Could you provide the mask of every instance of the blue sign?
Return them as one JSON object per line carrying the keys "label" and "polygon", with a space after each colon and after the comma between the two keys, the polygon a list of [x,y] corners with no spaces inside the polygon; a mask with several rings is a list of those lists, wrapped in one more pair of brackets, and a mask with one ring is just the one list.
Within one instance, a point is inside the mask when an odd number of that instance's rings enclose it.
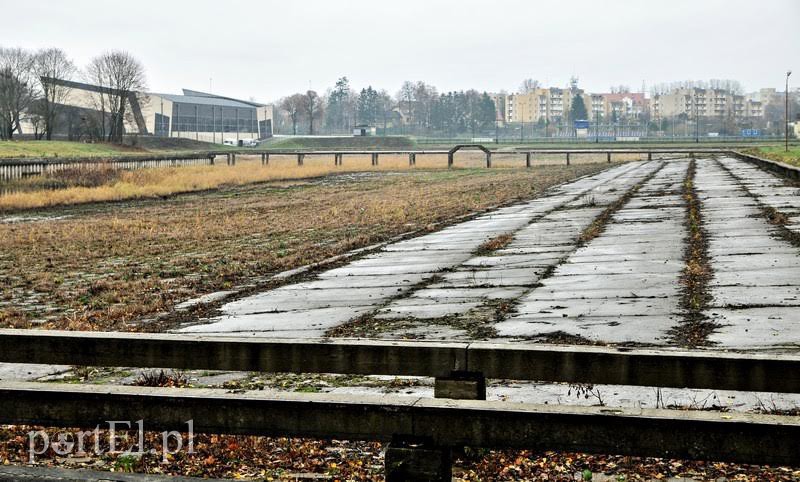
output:
{"label": "blue sign", "polygon": [[588,129],[590,124],[588,120],[575,120],[574,123],[574,128],[577,129]]}
{"label": "blue sign", "polygon": [[744,137],[760,137],[760,130],[758,129],[742,129],[741,132],[741,136]]}

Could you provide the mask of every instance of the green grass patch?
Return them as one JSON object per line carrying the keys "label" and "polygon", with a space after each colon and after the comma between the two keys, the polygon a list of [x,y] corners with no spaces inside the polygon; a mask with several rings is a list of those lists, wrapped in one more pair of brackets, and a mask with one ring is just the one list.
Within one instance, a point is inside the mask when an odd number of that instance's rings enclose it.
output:
{"label": "green grass patch", "polygon": [[762,147],[746,150],[746,152],[758,156],[781,162],[795,166],[800,167],[800,145],[790,145],[787,153],[784,146],[776,146]]}
{"label": "green grass patch", "polygon": [[408,137],[402,136],[368,136],[362,137],[343,136],[339,137],[296,137],[278,138],[262,146],[269,149],[282,150],[321,149],[370,149],[381,150],[404,149],[412,149],[417,147],[415,142]]}
{"label": "green grass patch", "polygon": [[126,144],[122,145],[102,142],[92,143],[73,141],[22,140],[0,141],[0,158],[73,158],[130,155],[147,155],[151,153],[173,153],[227,150],[248,151],[243,148],[236,148],[188,139],[174,138],[140,137],[139,138],[126,140]]}
{"label": "green grass patch", "polygon": [[142,151],[142,149],[105,143],[88,143],[64,141],[45,141],[22,140],[18,141],[0,141],[0,157],[12,158],[19,157],[91,157],[126,154],[134,154]]}

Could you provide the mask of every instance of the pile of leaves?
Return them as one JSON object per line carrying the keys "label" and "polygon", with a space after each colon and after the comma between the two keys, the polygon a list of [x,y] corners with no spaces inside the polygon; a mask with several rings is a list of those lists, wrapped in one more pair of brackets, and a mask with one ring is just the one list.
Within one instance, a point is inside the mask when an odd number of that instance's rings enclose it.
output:
{"label": "pile of leaves", "polygon": [[[294,480],[314,477],[321,480],[350,481],[383,480],[383,445],[377,442],[326,441],[306,439],[197,434],[194,439],[194,454],[183,451],[164,457],[161,452],[161,433],[145,432],[145,447],[155,451],[138,457],[118,452],[100,455],[77,454],[67,457],[58,456],[51,449],[36,458],[37,464],[126,472],[240,479],[251,478],[262,480]],[[465,448],[454,453],[454,476],[465,481],[500,480],[538,480],[561,481],[590,480],[593,474],[604,474],[618,481],[655,480],[671,477],[684,477],[699,480],[715,480],[720,478],[736,481],[800,481],[800,468],[739,465],[724,463],[568,453],[510,450],[496,451]],[[26,464],[28,460],[28,432],[41,427],[0,426],[0,464]],[[122,449],[131,448],[138,435],[131,430],[120,444]],[[107,439],[107,434],[101,432],[101,448]],[[86,446],[91,447],[94,442],[90,436]],[[48,429],[47,433],[57,433],[60,429]]]}

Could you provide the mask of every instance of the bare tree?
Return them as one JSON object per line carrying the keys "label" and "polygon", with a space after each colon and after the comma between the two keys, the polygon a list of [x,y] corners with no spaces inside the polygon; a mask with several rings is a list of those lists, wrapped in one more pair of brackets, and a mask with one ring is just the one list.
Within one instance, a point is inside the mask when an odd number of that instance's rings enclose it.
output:
{"label": "bare tree", "polygon": [[34,98],[35,92],[32,77],[32,58],[30,54],[19,48],[0,48],[0,139],[10,140],[13,136],[15,131],[21,132],[21,120]]}
{"label": "bare tree", "polygon": [[521,84],[519,89],[519,93],[523,94],[527,94],[541,87],[540,81],[530,78],[527,79],[523,80]]}
{"label": "bare tree", "polygon": [[[111,51],[94,58],[90,63],[87,69],[87,75],[90,81],[100,87],[96,97],[97,107],[101,114],[101,128],[104,136],[108,141],[121,143],[123,139],[125,119],[130,117],[133,104],[137,102],[136,93],[142,91],[146,88],[146,83],[144,69],[141,63],[126,51]],[[108,116],[108,128],[106,131],[106,116]]]}
{"label": "bare tree", "polygon": [[297,133],[297,126],[301,115],[303,111],[303,106],[305,102],[305,96],[298,93],[282,99],[280,103],[280,108],[288,114],[292,124],[292,131],[295,136]]}
{"label": "bare tree", "polygon": [[415,101],[415,121],[419,127],[426,128],[430,126],[431,113],[433,104],[438,98],[438,93],[435,87],[419,80],[415,85],[414,97]]}
{"label": "bare tree", "polygon": [[322,116],[322,102],[317,92],[309,89],[303,97],[302,112],[308,119],[309,123],[309,134],[314,135],[314,120]]}
{"label": "bare tree", "polygon": [[[405,117],[404,124],[409,124],[414,115],[414,105],[416,89],[414,84],[409,81],[404,81],[396,97],[399,109],[402,115],[404,110],[405,110]],[[405,109],[402,107],[405,103]]]}
{"label": "bare tree", "polygon": [[37,102],[37,111],[44,123],[44,135],[47,140],[51,140],[54,131],[58,116],[69,96],[70,87],[59,81],[68,81],[72,79],[76,71],[75,65],[60,48],[49,48],[38,51],[33,57],[33,70],[40,87],[40,97]]}
{"label": "bare tree", "polygon": [[385,90],[381,90],[378,94],[378,102],[380,107],[381,113],[381,117],[383,124],[383,135],[386,135],[387,125],[389,120],[393,113],[394,102],[390,94]]}

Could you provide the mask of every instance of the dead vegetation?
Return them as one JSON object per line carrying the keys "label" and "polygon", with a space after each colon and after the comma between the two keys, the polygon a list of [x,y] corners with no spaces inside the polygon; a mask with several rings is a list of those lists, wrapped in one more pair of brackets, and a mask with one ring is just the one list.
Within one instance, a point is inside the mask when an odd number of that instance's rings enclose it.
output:
{"label": "dead vegetation", "polygon": [[759,202],[762,213],[769,223],[776,227],[776,232],[774,233],[796,247],[800,247],[800,233],[799,233],[788,228],[787,225],[791,223],[790,217],[786,214],[770,206],[767,206]]}
{"label": "dead vegetation", "polygon": [[198,295],[258,282],[273,273],[313,262],[404,233],[515,200],[533,197],[548,187],[607,167],[604,163],[511,170],[503,169],[415,171],[378,175],[262,184],[223,189],[162,199],[68,207],[26,213],[27,221],[0,223],[0,323],[6,327],[45,327],[78,330],[157,330],[144,322],[158,313],[170,311],[175,304]]}
{"label": "dead vegetation", "polygon": [[[0,211],[13,211],[96,202],[157,198],[183,193],[216,189],[262,182],[305,179],[345,173],[398,171],[424,169],[447,169],[444,155],[417,155],[416,166],[410,168],[407,155],[382,154],[378,166],[373,166],[369,155],[346,155],[342,166],[335,166],[330,155],[306,155],[304,166],[297,166],[296,156],[272,155],[268,165],[262,167],[259,156],[240,155],[235,166],[228,166],[220,162],[215,165],[152,168],[129,171],[119,170],[102,163],[93,166],[72,168],[46,176],[29,178],[0,184],[0,192],[8,193],[0,196]],[[456,168],[477,168],[483,165],[483,156],[475,153],[462,153],[457,157]],[[525,165],[519,154],[498,154],[494,168],[518,168]],[[536,165],[563,164],[563,159],[552,156],[543,156]],[[600,156],[586,155],[576,163],[600,163]]]}
{"label": "dead vegetation", "polygon": [[508,246],[513,240],[513,233],[505,233],[490,239],[481,244],[473,253],[475,256],[483,256],[490,255],[494,252]]}
{"label": "dead vegetation", "polygon": [[189,383],[187,378],[182,372],[174,370],[164,370],[141,372],[133,383],[135,386],[158,387],[176,387],[174,388],[186,387]]}
{"label": "dead vegetation", "polygon": [[[631,198],[635,195],[644,184],[655,176],[660,168],[651,173],[626,192],[619,198],[604,209],[592,222],[587,228],[582,231],[577,240],[579,246],[584,246],[604,232],[606,225],[610,222],[613,215],[629,202]],[[587,199],[584,195],[584,203],[581,207],[593,207],[597,205],[593,196]]]}
{"label": "dead vegetation", "polygon": [[687,208],[685,223],[688,233],[684,257],[686,265],[680,280],[683,286],[682,299],[682,306],[685,311],[684,322],[671,331],[671,337],[677,343],[683,346],[694,347],[708,345],[708,337],[713,331],[716,325],[710,321],[704,313],[711,299],[708,284],[712,277],[712,270],[707,251],[708,247],[707,236],[702,224],[702,206],[695,189],[694,182],[696,167],[696,159],[691,159],[683,187],[683,195]]}

